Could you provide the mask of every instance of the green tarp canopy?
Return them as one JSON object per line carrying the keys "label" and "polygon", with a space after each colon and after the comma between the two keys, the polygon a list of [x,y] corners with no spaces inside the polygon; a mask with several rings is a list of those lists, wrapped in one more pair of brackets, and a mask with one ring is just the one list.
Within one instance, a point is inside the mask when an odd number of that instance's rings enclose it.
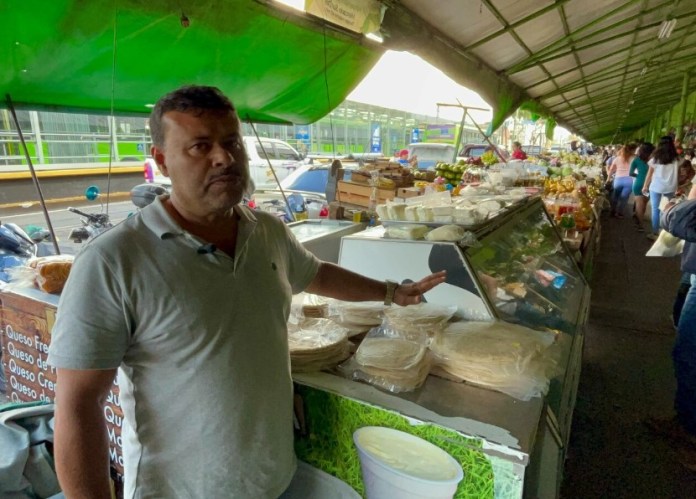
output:
{"label": "green tarp canopy", "polygon": [[[662,116],[681,101],[678,114],[670,112],[666,125],[696,116],[695,107],[685,98],[696,89],[696,78],[689,77],[696,52],[696,2],[687,0],[378,0],[385,11],[380,30],[385,42],[380,46],[316,18],[266,0],[9,0],[0,2],[0,91],[22,106],[84,109],[142,114],[162,94],[185,82],[218,85],[234,99],[242,116],[257,121],[306,123],[318,120],[343,101],[387,49],[414,52],[459,83],[477,92],[494,108],[490,132],[520,107],[546,117],[589,140],[601,143],[630,136],[631,132],[664,126]],[[407,69],[386,84],[397,85],[399,78],[421,78]],[[328,5],[341,7],[350,0],[326,0]],[[191,21],[188,28],[182,26],[182,13]]]}
{"label": "green tarp canopy", "polygon": [[151,105],[163,94],[183,84],[202,84],[218,86],[233,100],[242,118],[265,122],[308,123],[318,120],[340,104],[377,61],[382,52],[378,45],[366,42],[365,38],[333,28],[299,13],[250,0],[9,0],[0,2],[0,90],[4,106],[4,95],[9,94],[16,107],[81,110],[133,114],[149,113]]}

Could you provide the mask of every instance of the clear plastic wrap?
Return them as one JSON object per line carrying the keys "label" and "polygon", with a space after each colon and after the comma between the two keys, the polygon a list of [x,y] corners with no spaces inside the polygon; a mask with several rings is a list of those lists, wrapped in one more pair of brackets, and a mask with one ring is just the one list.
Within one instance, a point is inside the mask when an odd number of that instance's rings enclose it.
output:
{"label": "clear plastic wrap", "polygon": [[329,304],[327,299],[318,295],[303,292],[293,296],[291,307],[291,317],[293,322],[296,322],[304,317],[311,318],[327,318],[329,315]]}
{"label": "clear plastic wrap", "polygon": [[36,287],[42,291],[53,294],[60,294],[67,280],[74,259],[74,255],[52,255],[48,256],[35,258],[30,259],[25,266],[11,268],[8,272],[12,280],[9,288]]}
{"label": "clear plastic wrap", "polygon": [[394,239],[417,240],[422,240],[430,230],[429,226],[417,224],[412,225],[394,226],[387,227],[385,233],[385,237]]}
{"label": "clear plastic wrap", "polygon": [[443,328],[448,321],[452,318],[457,311],[457,306],[445,306],[428,303],[423,303],[404,307],[393,305],[384,309],[385,321],[384,327],[387,331],[394,330],[401,337],[427,345],[436,332]]}
{"label": "clear plastic wrap", "polygon": [[329,300],[329,316],[338,324],[348,330],[348,336],[354,336],[367,332],[373,327],[379,326],[383,320],[383,312],[386,306],[381,302],[348,302],[336,300]]}
{"label": "clear plastic wrap", "polygon": [[334,367],[346,359],[351,351],[347,338],[347,330],[329,319],[309,318],[296,323],[288,323],[288,341],[292,371],[299,372],[317,371]]}
{"label": "clear plastic wrap", "polygon": [[364,381],[385,390],[395,393],[415,390],[423,384],[429,373],[431,365],[431,357],[427,349],[424,345],[402,338],[395,331],[379,327],[372,329],[368,335],[361,343],[355,355],[348,361],[340,366],[339,370],[353,379]]}
{"label": "clear plastic wrap", "polygon": [[558,362],[556,350],[552,348],[555,338],[554,333],[538,331],[521,326],[500,321],[492,322],[462,322],[450,324],[447,328],[436,334],[430,345],[436,365],[454,378],[487,388],[499,391],[523,401],[546,394],[549,386],[549,379],[558,372]]}

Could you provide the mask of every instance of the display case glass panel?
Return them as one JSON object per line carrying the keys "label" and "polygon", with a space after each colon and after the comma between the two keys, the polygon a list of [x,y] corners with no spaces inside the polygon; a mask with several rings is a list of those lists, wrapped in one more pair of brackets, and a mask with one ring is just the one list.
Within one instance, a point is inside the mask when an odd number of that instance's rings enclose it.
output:
{"label": "display case glass panel", "polygon": [[503,225],[481,237],[479,246],[468,248],[466,252],[469,262],[484,284],[483,288],[501,319],[526,325],[533,328],[543,326],[573,334],[581,320],[581,308],[587,283],[545,211],[541,203],[534,203],[507,220]]}

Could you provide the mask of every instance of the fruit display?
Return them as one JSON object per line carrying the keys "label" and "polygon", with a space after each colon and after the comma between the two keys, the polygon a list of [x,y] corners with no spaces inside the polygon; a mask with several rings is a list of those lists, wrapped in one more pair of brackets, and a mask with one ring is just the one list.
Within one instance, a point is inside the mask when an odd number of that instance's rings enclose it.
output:
{"label": "fruit display", "polygon": [[461,160],[454,164],[440,162],[436,164],[435,168],[436,178],[435,180],[442,179],[439,183],[448,183],[454,185],[458,184],[462,177],[462,174],[470,167],[465,161]]}
{"label": "fruit display", "polygon": [[491,151],[486,151],[480,157],[483,164],[483,165],[487,166],[491,166],[499,162],[499,159],[495,152]]}

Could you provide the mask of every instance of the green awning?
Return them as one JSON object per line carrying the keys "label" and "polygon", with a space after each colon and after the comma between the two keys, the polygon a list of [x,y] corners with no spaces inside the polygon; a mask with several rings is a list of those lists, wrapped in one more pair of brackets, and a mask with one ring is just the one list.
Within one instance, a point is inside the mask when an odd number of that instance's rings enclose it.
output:
{"label": "green awning", "polygon": [[[366,43],[365,39],[324,25],[299,13],[248,0],[13,0],[0,3],[0,91],[2,95],[9,94],[17,107],[84,110],[133,114],[149,113],[149,107],[163,94],[183,84],[202,84],[218,86],[233,100],[242,119],[267,122],[311,123],[324,116],[343,101],[377,61],[382,52],[378,46]],[[183,27],[182,15],[189,20],[189,27]]]}

